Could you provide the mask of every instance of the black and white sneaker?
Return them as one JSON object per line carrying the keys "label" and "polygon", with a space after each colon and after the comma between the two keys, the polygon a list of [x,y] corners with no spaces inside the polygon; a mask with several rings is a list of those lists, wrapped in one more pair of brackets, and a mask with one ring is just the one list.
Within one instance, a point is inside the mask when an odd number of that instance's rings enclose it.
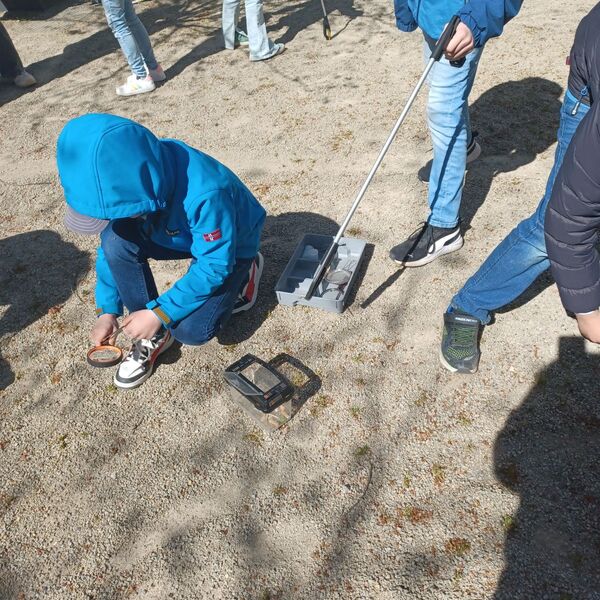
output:
{"label": "black and white sneaker", "polygon": [[264,256],[259,252],[253,262],[247,276],[244,281],[237,300],[234,306],[232,313],[233,314],[249,310],[254,306],[258,295],[258,289],[264,266]]}
{"label": "black and white sneaker", "polygon": [[168,330],[163,328],[151,339],[142,339],[134,341],[129,352],[120,364],[114,377],[114,382],[117,387],[127,389],[136,387],[142,384],[152,373],[154,365],[158,356],[167,350],[174,343],[174,338]]}
{"label": "black and white sneaker", "polygon": [[440,256],[460,249],[464,242],[460,229],[460,224],[453,228],[442,228],[423,223],[421,227],[411,234],[407,240],[391,249],[390,258],[395,262],[405,267],[418,267],[428,264]]}
{"label": "black and white sneaker", "polygon": [[[482,152],[481,146],[477,141],[478,132],[474,131],[470,142],[467,148],[467,157],[466,161],[467,167],[481,156]],[[417,176],[419,180],[425,183],[429,183],[432,164],[432,160],[429,160],[418,172]]]}

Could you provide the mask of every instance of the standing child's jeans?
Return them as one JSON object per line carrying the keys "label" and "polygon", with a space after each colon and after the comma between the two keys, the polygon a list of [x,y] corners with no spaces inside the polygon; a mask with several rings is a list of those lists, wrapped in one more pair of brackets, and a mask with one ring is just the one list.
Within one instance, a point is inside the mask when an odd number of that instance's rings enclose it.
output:
{"label": "standing child's jeans", "polygon": [[24,70],[20,58],[8,33],[3,24],[0,23],[0,75],[8,79],[14,79]]}
{"label": "standing child's jeans", "polygon": [[[193,259],[191,254],[166,248],[155,243],[142,231],[141,222],[137,219],[119,219],[110,222],[101,235],[101,247],[109,266],[121,299],[130,313],[136,311],[145,309],[147,304],[159,296],[148,262],[149,257],[155,260],[172,260]],[[215,336],[230,317],[243,283],[248,274],[253,259],[238,259],[232,272],[223,284],[202,306],[180,321],[169,328],[177,341],[188,345],[202,345]]]}
{"label": "standing child's jeans", "polygon": [[[273,54],[275,46],[268,36],[263,11],[263,0],[245,0],[245,11],[247,27],[247,33],[249,40],[249,48],[251,60],[261,60],[267,58]],[[226,49],[234,49],[236,40],[236,29],[239,19],[240,8],[241,0],[223,0],[222,13],[222,29]]]}
{"label": "standing child's jeans", "polygon": [[108,23],[115,37],[118,41],[132,71],[138,78],[145,78],[147,74],[146,67],[153,70],[158,67],[147,31],[134,10],[132,0],[102,0]]}
{"label": "standing child's jeans", "polygon": [[[464,64],[460,67],[452,66],[444,56],[435,64],[428,79],[430,88],[427,108],[428,120],[433,146],[433,159],[429,183],[428,201],[431,213],[428,223],[434,227],[453,228],[458,224],[463,185],[466,165],[467,147],[471,137],[471,132],[468,105],[468,97],[472,88],[483,48],[476,48],[466,56]],[[428,63],[436,41],[425,35],[424,50],[424,60]]]}
{"label": "standing child's jeans", "polygon": [[555,155],[555,161],[547,183],[546,192],[535,213],[523,221],[500,243],[477,271],[452,300],[449,311],[458,310],[473,316],[480,320],[483,325],[488,324],[491,318],[490,312],[506,305],[513,301],[531,285],[536,278],[550,266],[545,245],[544,232],[544,221],[547,205],[551,197],[554,182],[572,138],[579,124],[589,110],[589,106],[583,103],[579,104],[571,92],[567,91],[563,104],[558,132],[558,144]]}

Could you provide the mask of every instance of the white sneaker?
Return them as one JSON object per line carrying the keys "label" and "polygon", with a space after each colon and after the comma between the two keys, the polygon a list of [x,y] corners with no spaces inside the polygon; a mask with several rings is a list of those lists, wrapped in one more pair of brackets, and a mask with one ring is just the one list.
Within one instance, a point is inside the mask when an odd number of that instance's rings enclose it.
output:
{"label": "white sneaker", "polygon": [[155,83],[157,83],[165,81],[167,77],[163,69],[159,63],[156,69],[147,69],[150,76]]}
{"label": "white sneaker", "polygon": [[14,85],[20,88],[27,88],[36,85],[37,81],[34,76],[27,71],[23,70],[20,74],[15,77],[13,81]]}
{"label": "white sneaker", "polygon": [[138,79],[136,75],[132,74],[127,79],[126,83],[116,88],[117,95],[122,96],[129,96],[151,92],[156,88],[155,84],[150,74],[142,79]]}
{"label": "white sneaker", "polygon": [[168,330],[162,329],[151,339],[142,339],[134,341],[127,355],[120,364],[114,377],[114,382],[116,386],[124,389],[128,389],[136,387],[142,384],[152,373],[154,365],[158,356],[167,350],[174,343],[174,338]]}

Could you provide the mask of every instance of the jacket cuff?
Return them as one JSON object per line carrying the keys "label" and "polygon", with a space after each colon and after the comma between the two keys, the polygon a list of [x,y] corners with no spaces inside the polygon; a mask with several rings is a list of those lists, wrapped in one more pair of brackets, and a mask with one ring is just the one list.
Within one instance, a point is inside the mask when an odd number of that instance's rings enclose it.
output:
{"label": "jacket cuff", "polygon": [[460,18],[462,23],[466,25],[471,31],[473,35],[474,39],[475,47],[479,48],[483,46],[487,40],[483,39],[483,31],[470,13],[461,11],[457,14]]}
{"label": "jacket cuff", "polygon": [[146,305],[148,309],[152,310],[157,317],[162,323],[165,327],[169,327],[173,323],[172,319],[160,305],[155,299]]}
{"label": "jacket cuff", "polygon": [[123,312],[122,307],[115,305],[103,305],[95,308],[96,317],[106,314],[111,314],[117,316],[122,316]]}
{"label": "jacket cuff", "polygon": [[396,20],[396,24],[398,29],[404,32],[412,32],[416,30],[418,26],[416,22],[413,21],[408,23],[399,21],[400,20]]}

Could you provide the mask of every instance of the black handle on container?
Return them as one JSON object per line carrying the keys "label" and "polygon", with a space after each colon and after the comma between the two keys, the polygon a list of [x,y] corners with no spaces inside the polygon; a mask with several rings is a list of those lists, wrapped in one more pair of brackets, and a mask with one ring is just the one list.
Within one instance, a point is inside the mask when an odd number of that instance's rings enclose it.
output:
{"label": "black handle on container", "polygon": [[436,44],[432,53],[431,58],[437,62],[442,56],[448,44],[456,32],[456,30],[461,21],[459,16],[455,15],[450,21]]}

